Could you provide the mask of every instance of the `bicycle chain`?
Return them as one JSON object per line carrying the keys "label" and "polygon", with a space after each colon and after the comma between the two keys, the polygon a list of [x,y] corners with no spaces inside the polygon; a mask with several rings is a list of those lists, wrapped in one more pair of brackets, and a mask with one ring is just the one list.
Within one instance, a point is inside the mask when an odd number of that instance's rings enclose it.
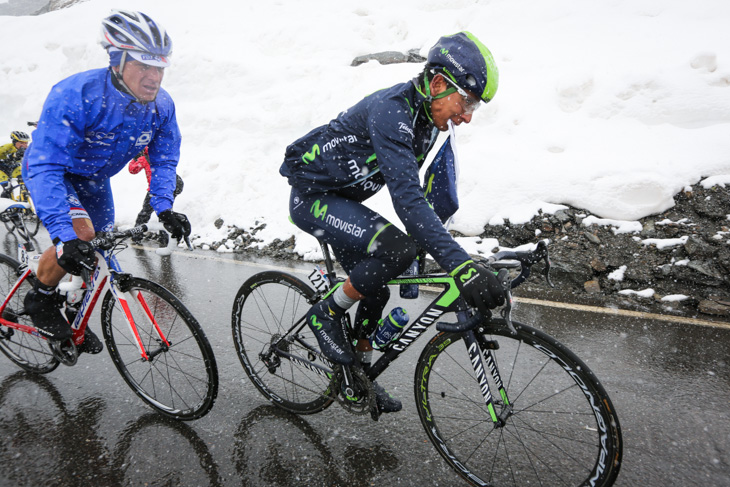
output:
{"label": "bicycle chain", "polygon": [[[323,397],[335,399],[345,410],[352,414],[361,415],[369,413],[372,415],[379,416],[377,412],[376,397],[372,383],[363,370],[359,367],[355,367],[350,369],[359,391],[359,396],[355,399],[348,399],[341,391],[341,387],[344,376],[343,371],[341,366],[333,364],[333,373],[328,390],[329,394],[322,394],[321,392],[309,389],[298,383],[279,376],[283,380]],[[270,346],[275,346],[280,350],[288,352],[289,350],[288,342],[281,340],[281,335],[275,333],[270,340]],[[271,362],[264,357],[264,354],[260,354],[260,358],[264,364],[271,372],[280,366],[280,361]]]}

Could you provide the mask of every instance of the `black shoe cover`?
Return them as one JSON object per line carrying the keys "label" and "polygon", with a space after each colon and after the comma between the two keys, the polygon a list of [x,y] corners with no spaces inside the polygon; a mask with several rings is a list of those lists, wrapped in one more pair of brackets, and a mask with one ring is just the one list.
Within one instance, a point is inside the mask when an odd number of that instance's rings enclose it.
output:
{"label": "black shoe cover", "polygon": [[345,311],[334,303],[334,299],[331,296],[326,299],[314,305],[307,314],[307,323],[312,330],[320,346],[322,353],[329,359],[337,364],[346,365],[350,365],[354,363],[355,357],[351,347],[347,342],[340,324],[340,321]]}
{"label": "black shoe cover", "polygon": [[376,396],[376,402],[379,412],[384,413],[397,412],[402,409],[402,405],[401,401],[395,398],[376,382],[372,383]]}
{"label": "black shoe cover", "polygon": [[103,345],[100,339],[87,327],[85,331],[84,337],[84,341],[77,347],[79,353],[96,354],[100,353],[103,349]]}
{"label": "black shoe cover", "polygon": [[35,290],[31,290],[26,295],[24,302],[25,310],[32,320],[33,324],[46,339],[61,341],[72,337],[72,331],[70,326],[62,314],[58,304],[58,300],[55,293],[49,295],[41,293]]}

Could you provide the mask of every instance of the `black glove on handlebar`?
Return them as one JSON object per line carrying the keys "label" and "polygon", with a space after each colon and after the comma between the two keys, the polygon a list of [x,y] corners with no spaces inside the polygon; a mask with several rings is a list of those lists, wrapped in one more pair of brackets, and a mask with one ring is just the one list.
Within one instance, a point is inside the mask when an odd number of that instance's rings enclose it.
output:
{"label": "black glove on handlebar", "polygon": [[468,304],[479,309],[482,314],[488,315],[489,310],[504,304],[504,291],[502,286],[496,276],[491,272],[480,265],[476,264],[472,261],[467,261],[451,273],[454,276],[457,287]]}
{"label": "black glove on handlebar", "polygon": [[66,271],[75,275],[80,275],[83,269],[93,272],[95,265],[94,249],[90,243],[79,238],[65,242],[57,242],[56,247],[57,263]]}
{"label": "black glove on handlebar", "polygon": [[175,239],[179,241],[184,237],[188,237],[191,232],[191,227],[188,218],[184,214],[175,212],[171,210],[165,210],[158,215],[159,220],[162,222],[165,228],[171,235]]}

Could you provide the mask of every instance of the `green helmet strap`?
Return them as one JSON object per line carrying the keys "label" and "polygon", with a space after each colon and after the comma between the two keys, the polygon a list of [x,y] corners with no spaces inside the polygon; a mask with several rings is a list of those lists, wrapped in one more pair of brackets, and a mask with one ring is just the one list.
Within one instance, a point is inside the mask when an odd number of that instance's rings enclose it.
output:
{"label": "green helmet strap", "polygon": [[[457,89],[452,86],[449,87],[438,95],[431,95],[430,84],[428,77],[429,70],[424,71],[423,90],[416,88],[419,93],[425,98],[424,105],[425,112],[430,121],[433,121],[430,111],[430,104],[433,100],[443,98],[457,92]],[[431,71],[432,74],[440,74],[445,77],[444,73],[436,73]],[[446,74],[451,75],[448,72]]]}

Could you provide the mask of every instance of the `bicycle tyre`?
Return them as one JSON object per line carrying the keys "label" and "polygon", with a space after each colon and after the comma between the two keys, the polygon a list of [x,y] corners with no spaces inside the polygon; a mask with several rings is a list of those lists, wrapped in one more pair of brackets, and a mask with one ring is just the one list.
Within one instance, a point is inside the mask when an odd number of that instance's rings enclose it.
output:
{"label": "bicycle tyre", "polygon": [[[46,340],[40,337],[11,328],[0,326],[0,349],[10,360],[23,369],[30,372],[41,374],[50,373],[58,367],[59,362],[53,355]],[[33,326],[29,316],[24,313],[24,297],[32,288],[35,277],[29,276],[22,284],[13,296],[3,312],[4,319],[26,325]],[[0,253],[0,302],[4,301],[20,275],[20,264],[17,260]]]}
{"label": "bicycle tyre", "polygon": [[[301,280],[287,273],[276,271],[265,271],[250,277],[240,288],[235,299],[232,314],[232,331],[238,357],[247,375],[257,389],[274,404],[288,411],[299,414],[313,414],[323,410],[333,403],[333,399],[330,395],[331,378],[321,375],[302,364],[276,355],[270,355],[275,362],[273,366],[267,366],[261,356],[271,351],[270,346],[273,341],[283,336],[305,313],[313,303],[315,292]],[[317,341],[309,327],[305,323],[285,344],[287,352],[318,364],[317,355],[305,347],[305,343],[319,353],[319,347]]]}
{"label": "bicycle tyre", "polygon": [[[512,408],[503,427],[495,427],[484,401],[460,334],[439,333],[425,347],[417,364],[415,379],[415,393],[419,416],[430,440],[447,463],[471,485],[507,486],[528,485],[575,486],[612,486],[621,466],[622,440],[619,422],[607,393],[591,371],[578,357],[555,339],[532,327],[513,322],[518,335],[512,337],[504,320],[491,320],[482,336],[499,348],[492,351]],[[498,416],[507,409],[488,369],[486,373]]]}
{"label": "bicycle tyre", "polygon": [[154,318],[170,345],[166,348],[152,324],[146,319],[142,308],[136,300],[128,301],[129,310],[137,326],[137,332],[147,351],[161,351],[150,360],[143,359],[138,348],[137,341],[130,328],[123,310],[110,289],[105,295],[102,307],[102,329],[108,351],[117,369],[127,383],[143,401],[164,415],[175,419],[192,420],[202,417],[210,411],[216,398],[219,385],[217,367],[212,349],[197,320],[175,296],[163,287],[151,281],[139,278],[132,278],[125,284],[130,294],[143,297]]}

